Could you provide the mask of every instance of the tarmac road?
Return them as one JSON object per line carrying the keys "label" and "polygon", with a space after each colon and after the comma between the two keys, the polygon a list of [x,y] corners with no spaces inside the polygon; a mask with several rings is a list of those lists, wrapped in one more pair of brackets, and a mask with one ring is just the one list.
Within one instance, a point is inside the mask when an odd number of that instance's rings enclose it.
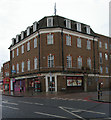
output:
{"label": "tarmac road", "polygon": [[17,97],[7,96],[3,96],[2,99],[2,107],[2,118],[38,118],[52,118],[72,119],[81,119],[79,120],[95,119],[99,118],[100,120],[105,119],[110,119],[110,113],[109,104],[111,103],[103,103],[99,102],[89,101],[83,99],[79,99],[61,98],[54,97],[50,98],[30,97]]}

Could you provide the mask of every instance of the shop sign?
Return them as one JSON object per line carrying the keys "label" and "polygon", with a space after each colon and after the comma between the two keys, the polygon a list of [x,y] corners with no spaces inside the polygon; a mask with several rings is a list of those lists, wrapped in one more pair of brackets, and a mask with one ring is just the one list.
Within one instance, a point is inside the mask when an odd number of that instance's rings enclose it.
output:
{"label": "shop sign", "polygon": [[12,70],[12,73],[16,73],[16,70]]}

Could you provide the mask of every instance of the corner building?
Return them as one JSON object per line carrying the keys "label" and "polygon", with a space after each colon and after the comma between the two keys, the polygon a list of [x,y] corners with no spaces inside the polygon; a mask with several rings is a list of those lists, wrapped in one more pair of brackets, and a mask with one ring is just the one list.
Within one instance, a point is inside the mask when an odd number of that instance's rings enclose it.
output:
{"label": "corner building", "polygon": [[90,27],[91,26],[75,21],[59,16],[47,16],[37,22],[34,22],[32,26],[27,27],[27,29],[12,39],[12,44],[9,49],[10,49],[10,57],[11,71],[16,71],[15,73],[11,72],[11,77],[14,82],[12,82],[13,84],[13,90],[16,91],[20,91],[21,87],[23,92],[30,91],[40,91],[44,92],[55,91],[55,92],[62,91],[87,91],[96,90],[99,80],[99,57],[98,42],[99,38]]}

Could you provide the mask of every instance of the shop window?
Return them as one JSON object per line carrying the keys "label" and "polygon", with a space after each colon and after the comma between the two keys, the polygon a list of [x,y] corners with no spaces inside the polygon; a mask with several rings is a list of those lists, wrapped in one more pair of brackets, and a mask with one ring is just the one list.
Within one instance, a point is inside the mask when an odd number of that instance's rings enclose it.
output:
{"label": "shop window", "polygon": [[29,87],[34,87],[34,81],[32,80],[30,81],[29,82]]}

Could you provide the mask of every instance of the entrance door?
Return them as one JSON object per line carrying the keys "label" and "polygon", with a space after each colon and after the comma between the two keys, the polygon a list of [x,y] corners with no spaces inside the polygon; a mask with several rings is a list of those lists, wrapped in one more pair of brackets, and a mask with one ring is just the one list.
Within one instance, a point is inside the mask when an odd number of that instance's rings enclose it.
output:
{"label": "entrance door", "polygon": [[52,77],[48,77],[48,91],[55,91],[55,78],[51,76]]}

